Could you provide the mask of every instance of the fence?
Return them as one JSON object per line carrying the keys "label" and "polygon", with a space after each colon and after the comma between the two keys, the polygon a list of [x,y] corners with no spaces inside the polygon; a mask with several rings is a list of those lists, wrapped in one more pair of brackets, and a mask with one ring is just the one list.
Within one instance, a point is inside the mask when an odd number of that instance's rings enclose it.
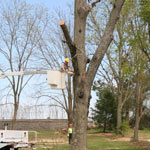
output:
{"label": "fence", "polygon": [[[18,120],[17,120],[15,124],[15,128],[13,129],[18,130],[58,130],[62,129],[67,128],[67,126],[68,120],[66,119],[49,119],[51,120],[45,119],[26,119],[24,120],[20,119]],[[11,129],[12,120],[0,120],[0,129],[4,129],[4,124],[8,124],[8,129]]]}

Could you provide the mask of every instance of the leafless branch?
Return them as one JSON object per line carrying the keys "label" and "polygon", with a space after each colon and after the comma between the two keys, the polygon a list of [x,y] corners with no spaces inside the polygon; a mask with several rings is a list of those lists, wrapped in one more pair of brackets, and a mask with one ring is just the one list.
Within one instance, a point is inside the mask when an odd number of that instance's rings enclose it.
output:
{"label": "leafless branch", "polygon": [[92,6],[89,6],[88,12],[90,12],[91,11],[93,7],[95,7],[97,3],[101,2],[101,0],[96,0],[90,5]]}
{"label": "leafless branch", "polygon": [[65,104],[66,111],[68,109],[66,96],[64,92],[64,90],[62,90],[63,95]]}
{"label": "leafless branch", "polygon": [[118,77],[117,73],[113,66],[111,59],[108,52],[107,54],[106,52],[106,55],[108,59],[110,66],[111,69],[113,73],[115,79],[118,85],[118,82],[119,84]]}
{"label": "leafless branch", "polygon": [[[72,59],[74,59],[74,58],[76,54],[76,47],[71,38],[68,30],[66,25],[64,21],[60,21],[60,26],[64,34],[66,40],[66,44],[67,43],[70,50],[71,55]],[[72,60],[72,61],[73,61],[73,60]]]}

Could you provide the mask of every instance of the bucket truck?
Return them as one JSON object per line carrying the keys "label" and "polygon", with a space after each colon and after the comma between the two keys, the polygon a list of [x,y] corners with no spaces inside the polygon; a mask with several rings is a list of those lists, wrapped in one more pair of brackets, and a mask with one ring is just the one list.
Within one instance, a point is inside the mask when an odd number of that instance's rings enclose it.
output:
{"label": "bucket truck", "polygon": [[[22,131],[14,130],[10,130],[4,129],[6,130],[0,130],[0,149],[3,150],[16,150],[20,148],[31,148],[36,142],[37,136],[36,132],[34,132],[35,136],[35,142],[33,143],[29,143],[29,131]],[[51,87],[51,89],[57,89],[55,90],[64,89],[66,88],[65,84],[66,74],[74,74],[71,72],[64,72],[56,70],[47,70],[45,71],[29,71],[15,72],[11,72],[1,73],[0,75],[0,79],[5,78],[7,78],[9,76],[22,76],[27,75],[42,74],[46,74],[47,76],[47,82]]]}

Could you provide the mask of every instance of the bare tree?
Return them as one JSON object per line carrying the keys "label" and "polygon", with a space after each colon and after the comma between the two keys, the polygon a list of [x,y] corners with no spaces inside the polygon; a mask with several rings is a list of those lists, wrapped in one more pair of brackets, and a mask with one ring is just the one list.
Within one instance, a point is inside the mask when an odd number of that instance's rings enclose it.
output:
{"label": "bare tree", "polygon": [[[128,41],[127,40],[126,29],[128,26],[128,19],[127,21],[129,14],[124,10],[129,9],[127,4],[126,5],[123,9],[122,13],[120,14],[120,18],[115,29],[115,36],[111,45],[108,52],[106,53],[106,57],[101,64],[99,69],[97,73],[97,80],[101,80],[108,83],[112,90],[112,92],[117,92],[118,97],[116,99],[118,105],[117,110],[117,133],[121,132],[119,131],[122,121],[122,110],[125,103],[128,99],[129,98],[131,93],[132,93],[131,88],[131,80],[132,74],[130,73],[131,71],[131,67],[126,66],[130,66],[129,57],[129,49],[125,47]],[[103,5],[105,4],[105,9],[106,11],[101,14],[99,13],[98,9],[97,9],[91,13],[89,18],[91,22],[88,25],[88,30],[91,32],[92,29],[92,37],[94,36],[93,40],[90,37],[90,43],[94,45],[98,45],[100,39],[96,37],[101,37],[103,32],[104,32],[104,27],[102,23],[102,25],[97,21],[101,20],[106,24],[107,20],[102,20],[102,15],[103,16],[107,16],[106,13],[107,15],[110,11],[110,6],[112,6],[108,3],[106,1]],[[114,88],[118,90],[114,90],[114,89]],[[107,17],[105,18],[108,19]]]}
{"label": "bare tree", "polygon": [[[62,63],[65,59],[66,57],[70,58],[70,55],[69,50],[63,38],[63,33],[62,33],[58,23],[61,17],[62,18],[67,22],[67,23],[69,27],[69,31],[72,36],[72,31],[71,27],[73,26],[72,11],[72,10],[69,11],[69,15],[67,14],[66,16],[63,12],[63,10],[57,10],[59,9],[55,10],[55,16],[51,16],[52,20],[49,24],[47,30],[47,35],[41,38],[41,39],[38,44],[39,49],[39,53],[36,55],[40,68],[45,69],[50,68],[48,69],[56,70],[60,70],[60,67]],[[67,90],[62,90],[57,96],[54,94],[50,93],[50,87],[47,91],[47,88],[43,87],[44,86],[40,84],[38,85],[42,87],[42,92],[38,90],[39,91],[35,91],[36,94],[34,94],[37,99],[42,98],[46,98],[48,99],[51,106],[53,106],[53,104],[51,103],[55,102],[58,104],[54,105],[65,110],[68,117],[68,124],[71,123],[72,123],[72,110],[73,106],[72,87],[72,82],[71,77],[72,76],[68,75],[66,83],[67,88],[65,89]],[[70,61],[70,66],[72,65]],[[68,4],[69,6],[71,5],[69,4]],[[69,8],[72,9],[72,7]]]}
{"label": "bare tree", "polygon": [[[0,62],[2,67],[1,69],[1,73],[8,71],[14,72],[15,71],[24,71],[28,69],[28,68],[32,68],[31,62],[33,61],[33,55],[36,51],[37,47],[37,44],[41,37],[40,37],[38,33],[43,33],[46,25],[47,25],[46,12],[43,8],[40,8],[36,9],[35,7],[28,5],[25,1],[15,0],[14,0],[9,2],[9,4],[6,3],[2,3],[1,7],[0,16],[1,20],[0,25],[0,50],[1,62]],[[16,120],[18,108],[19,106],[21,94],[23,90],[31,78],[32,76],[25,78],[22,76],[15,77],[13,76],[11,77],[7,77],[7,78],[9,82],[11,91],[9,96],[12,96],[14,101],[14,110],[12,128],[14,127],[14,121]]]}
{"label": "bare tree", "polygon": [[124,0],[115,0],[112,10],[110,14],[110,17],[106,26],[105,30],[98,47],[95,52],[87,68],[86,64],[87,66],[87,58],[85,48],[85,38],[86,20],[89,13],[100,0],[97,0],[89,5],[86,0],[75,0],[75,5],[74,10],[75,14],[74,25],[74,40],[70,37],[69,33],[65,24],[64,21],[59,22],[62,29],[67,43],[70,50],[71,57],[75,75],[74,74],[73,83],[74,100],[73,113],[73,137],[72,150],[86,150],[86,146],[87,142],[86,138],[87,120],[88,104],[90,100],[91,91],[91,87],[97,71],[106,52],[113,38],[113,33],[117,20],[118,20],[121,9],[124,3]]}
{"label": "bare tree", "polygon": [[[134,10],[136,11],[133,11],[133,16],[131,20],[130,19],[130,24],[129,26],[131,30],[130,29],[129,35],[133,35],[136,39],[131,42],[130,45],[132,49],[133,56],[133,60],[132,60],[134,65],[135,79],[136,88],[135,89],[135,106],[136,104],[135,111],[135,122],[134,135],[133,139],[134,141],[138,141],[139,137],[138,136],[139,124],[144,112],[143,102],[145,101],[146,97],[148,94],[147,90],[149,86],[147,83],[148,83],[149,73],[149,68],[148,70],[149,64],[149,59],[147,51],[149,44],[149,38],[147,25],[140,20],[140,18],[138,14],[139,13],[138,10]],[[134,2],[134,7],[138,6],[138,2]],[[128,38],[131,39],[132,39],[132,37]]]}

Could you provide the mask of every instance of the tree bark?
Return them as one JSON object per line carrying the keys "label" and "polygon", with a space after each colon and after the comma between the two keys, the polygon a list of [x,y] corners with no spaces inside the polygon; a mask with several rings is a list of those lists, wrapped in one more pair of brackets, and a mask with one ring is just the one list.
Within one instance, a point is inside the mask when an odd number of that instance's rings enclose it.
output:
{"label": "tree bark", "polygon": [[13,116],[11,129],[13,130],[15,127],[15,125],[17,117],[18,108],[19,104],[18,106],[17,102],[15,102],[14,107],[14,112]]}
{"label": "tree bark", "polygon": [[75,44],[77,48],[77,62],[78,66],[73,65],[75,70],[74,83],[74,96],[73,123],[73,137],[72,150],[86,150],[87,140],[86,134],[87,124],[87,113],[88,101],[90,94],[91,87],[96,73],[101,62],[107,50],[109,45],[111,42],[113,38],[113,32],[116,22],[118,19],[121,8],[123,4],[123,1],[116,1],[117,9],[115,5],[112,11],[111,15],[104,34],[100,44],[89,65],[89,67],[86,73],[85,72],[86,66],[85,45],[85,32],[86,18],[86,14],[82,13],[82,8],[86,6],[85,1],[77,0],[75,2],[75,23],[74,36]]}
{"label": "tree bark", "polygon": [[88,117],[87,119],[88,108],[89,98],[91,93],[91,89],[96,73],[107,50],[113,38],[113,33],[115,26],[116,23],[119,17],[120,12],[125,0],[116,0],[113,8],[103,36],[99,45],[89,64],[88,68],[86,70],[87,55],[86,57],[85,46],[85,36],[86,22],[87,16],[93,6],[93,4],[90,8],[87,4],[86,0],[75,0],[75,7],[74,14],[75,12],[74,29],[74,42],[72,42],[72,40],[66,31],[64,24],[60,24],[64,33],[64,35],[67,41],[68,46],[70,50],[71,57],[74,70],[73,85],[74,98],[73,113],[73,134],[72,145],[71,149],[74,150],[86,150],[87,142],[87,138],[86,134],[87,129],[87,125]]}
{"label": "tree bark", "polygon": [[126,121],[128,124],[129,125],[130,118],[129,115],[129,105],[130,104],[126,103]]}
{"label": "tree bark", "polygon": [[73,107],[73,103],[72,92],[71,79],[71,75],[68,74],[68,123],[71,124],[72,124],[72,117]]}
{"label": "tree bark", "polygon": [[148,28],[149,40],[149,44],[150,42],[150,23],[148,23]]}
{"label": "tree bark", "polygon": [[139,113],[140,109],[139,111],[140,99],[140,93],[141,91],[140,86],[140,82],[137,78],[136,89],[137,89],[136,96],[136,117],[134,131],[134,136],[133,141],[138,141],[138,133],[140,118]]}
{"label": "tree bark", "polygon": [[107,124],[105,120],[104,125],[103,133],[104,132],[105,134],[106,130],[106,126]]}
{"label": "tree bark", "polygon": [[121,112],[122,112],[121,101],[120,96],[118,99],[117,112],[117,129],[116,133],[119,134],[121,133],[120,129],[122,121],[122,117]]}

